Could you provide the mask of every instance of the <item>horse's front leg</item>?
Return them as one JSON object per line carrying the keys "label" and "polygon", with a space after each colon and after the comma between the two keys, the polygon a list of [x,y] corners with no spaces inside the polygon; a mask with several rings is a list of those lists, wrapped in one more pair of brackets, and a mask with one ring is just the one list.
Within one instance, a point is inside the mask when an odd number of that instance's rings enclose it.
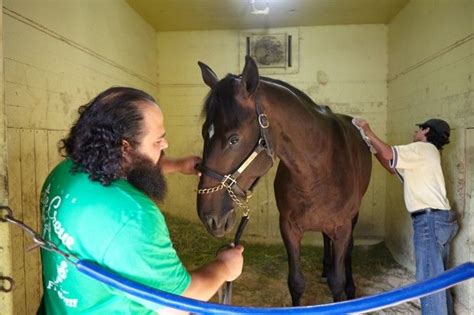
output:
{"label": "horse's front leg", "polygon": [[288,284],[292,300],[292,305],[297,306],[301,305],[301,298],[305,289],[305,280],[301,269],[300,256],[300,250],[301,240],[303,236],[303,232],[293,223],[288,221],[280,216],[280,231],[287,251],[289,271],[288,276]]}
{"label": "horse's front leg", "polygon": [[336,302],[344,300],[344,294],[346,282],[346,269],[345,267],[348,250],[351,244],[352,232],[352,228],[351,224],[338,227],[335,237],[332,238],[333,248],[332,252],[333,254],[333,264],[331,269],[328,275],[328,284],[332,293],[334,301]]}

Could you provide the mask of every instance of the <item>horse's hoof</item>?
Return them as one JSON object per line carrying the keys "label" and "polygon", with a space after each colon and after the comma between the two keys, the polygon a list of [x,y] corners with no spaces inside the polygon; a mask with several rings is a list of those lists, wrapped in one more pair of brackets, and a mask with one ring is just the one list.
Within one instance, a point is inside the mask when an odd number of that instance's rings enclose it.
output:
{"label": "horse's hoof", "polygon": [[355,299],[355,292],[347,293],[346,291],[346,299],[349,300]]}

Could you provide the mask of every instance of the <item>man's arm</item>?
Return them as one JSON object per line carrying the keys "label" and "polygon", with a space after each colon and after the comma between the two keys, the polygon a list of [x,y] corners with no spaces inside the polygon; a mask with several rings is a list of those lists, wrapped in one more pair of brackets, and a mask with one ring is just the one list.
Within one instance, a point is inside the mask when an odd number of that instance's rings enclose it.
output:
{"label": "man's arm", "polygon": [[387,160],[381,157],[381,155],[377,154],[375,154],[375,155],[379,162],[386,170],[392,174],[395,174],[395,170],[394,169],[390,167],[390,160]]}
{"label": "man's arm", "polygon": [[[223,285],[225,281],[233,281],[241,274],[243,266],[243,258],[242,254],[244,249],[240,244],[239,246],[224,250],[219,252],[216,259],[191,273],[191,283],[182,295],[182,296],[203,301],[207,301],[214,296],[218,289]],[[178,315],[186,315],[190,313],[182,311],[169,308],[159,310],[159,314]]]}
{"label": "man's arm", "polygon": [[[185,297],[203,301],[207,301],[212,298],[219,288],[226,281],[227,277],[228,271],[224,263],[217,259],[190,273],[191,275],[191,283],[182,295]],[[160,310],[160,314],[179,315],[187,315],[190,313],[168,308],[166,309]]]}
{"label": "man's arm", "polygon": [[393,174],[395,173],[394,169],[390,167],[390,162],[393,158],[393,154],[392,147],[381,140],[371,129],[367,121],[363,119],[358,118],[354,119],[354,124],[355,124],[363,129],[367,137],[369,138],[372,145],[377,152],[375,155],[378,160],[383,167],[388,171]]}
{"label": "man's arm", "polygon": [[159,161],[159,165],[164,173],[162,174],[167,174],[177,172],[188,175],[193,174],[199,174],[198,170],[196,169],[196,165],[201,162],[201,158],[197,156],[192,156],[180,158],[170,158],[166,156],[162,156]]}
{"label": "man's arm", "polygon": [[183,296],[200,300],[207,301],[216,293],[219,287],[223,285],[225,281],[233,281],[241,274],[243,266],[243,247],[240,245],[236,247],[224,250],[218,253],[217,258],[206,265],[192,272],[191,273],[191,283],[183,294]]}

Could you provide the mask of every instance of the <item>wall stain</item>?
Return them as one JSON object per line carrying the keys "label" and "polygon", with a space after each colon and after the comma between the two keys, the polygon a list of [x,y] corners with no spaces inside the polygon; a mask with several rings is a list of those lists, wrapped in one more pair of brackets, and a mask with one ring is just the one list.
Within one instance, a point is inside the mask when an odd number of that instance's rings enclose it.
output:
{"label": "wall stain", "polygon": [[61,92],[59,96],[61,100],[63,103],[63,112],[66,116],[69,112],[71,103],[72,103],[72,98],[68,93],[62,92]]}

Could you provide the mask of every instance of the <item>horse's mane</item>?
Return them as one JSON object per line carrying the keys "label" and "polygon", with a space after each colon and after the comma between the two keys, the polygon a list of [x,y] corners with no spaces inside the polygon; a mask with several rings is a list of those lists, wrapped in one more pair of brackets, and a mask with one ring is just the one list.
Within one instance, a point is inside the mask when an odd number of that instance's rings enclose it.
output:
{"label": "horse's mane", "polygon": [[[234,97],[236,89],[235,85],[240,76],[229,74],[218,82],[214,88],[209,93],[207,97],[202,111],[202,115],[206,120],[203,126],[203,132],[207,132],[212,123],[215,129],[215,133],[222,135],[229,130],[239,127],[241,123],[252,115],[253,111],[242,107],[236,102]],[[313,110],[323,113],[332,113],[331,109],[327,106],[322,106],[315,103],[307,94],[295,87],[283,81],[266,77],[259,77],[263,81],[273,83],[288,89],[298,97],[303,105]]]}
{"label": "horse's mane", "polygon": [[310,107],[315,109],[320,112],[332,112],[332,111],[329,106],[321,105],[320,105],[316,103],[305,93],[299,89],[291,85],[286,82],[280,80],[267,77],[259,77],[265,81],[279,85],[280,85],[288,89],[292,92],[299,98],[300,98],[303,103],[310,106]]}

